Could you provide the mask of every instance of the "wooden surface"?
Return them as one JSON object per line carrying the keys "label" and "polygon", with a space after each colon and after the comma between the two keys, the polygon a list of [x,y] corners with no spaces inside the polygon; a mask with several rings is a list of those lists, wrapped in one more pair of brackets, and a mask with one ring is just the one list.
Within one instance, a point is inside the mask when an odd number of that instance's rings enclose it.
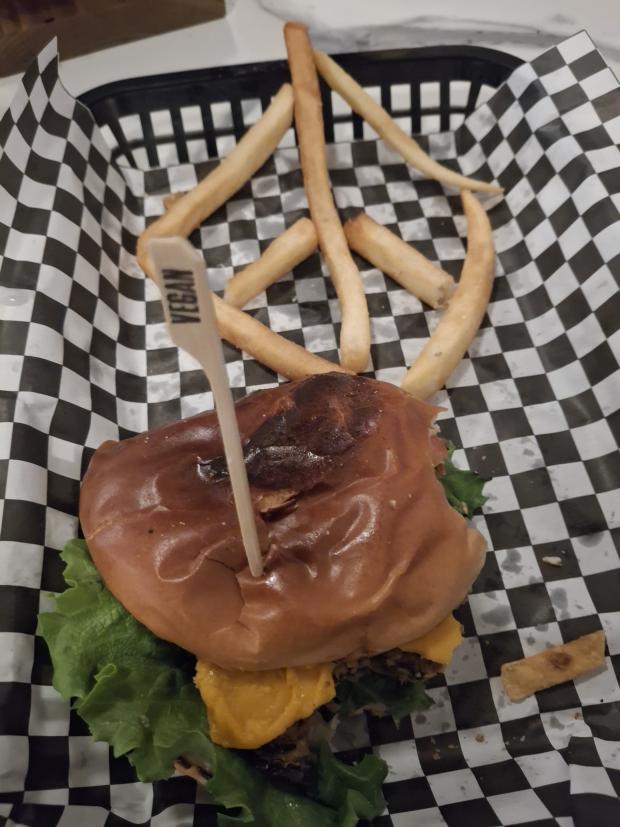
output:
{"label": "wooden surface", "polygon": [[[54,37],[58,36],[60,56],[64,59],[138,39],[219,18],[225,14],[225,0],[0,0],[0,76],[23,71],[42,48]],[[157,66],[153,65],[153,73],[157,73]]]}

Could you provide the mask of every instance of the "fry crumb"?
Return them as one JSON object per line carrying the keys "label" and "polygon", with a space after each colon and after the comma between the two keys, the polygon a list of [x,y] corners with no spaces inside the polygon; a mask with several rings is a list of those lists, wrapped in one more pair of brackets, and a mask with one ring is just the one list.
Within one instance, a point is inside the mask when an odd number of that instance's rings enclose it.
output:
{"label": "fry crumb", "polygon": [[556,567],[560,567],[564,564],[560,556],[546,556],[542,558],[542,562]]}
{"label": "fry crumb", "polygon": [[183,758],[181,758],[174,762],[174,769],[178,774],[190,777],[200,785],[205,785],[208,779],[205,774],[205,770],[197,765]]}
{"label": "fry crumb", "polygon": [[486,740],[484,735],[481,733],[480,733],[475,736],[475,740],[479,743],[485,743]]}

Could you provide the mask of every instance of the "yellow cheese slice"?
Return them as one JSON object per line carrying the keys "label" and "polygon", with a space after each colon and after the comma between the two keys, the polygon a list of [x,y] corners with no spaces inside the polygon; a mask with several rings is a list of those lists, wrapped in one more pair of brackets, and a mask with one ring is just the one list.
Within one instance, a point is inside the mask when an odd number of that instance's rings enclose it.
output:
{"label": "yellow cheese slice", "polygon": [[462,632],[460,623],[451,615],[424,636],[400,646],[401,650],[418,654],[426,659],[446,666],[450,661],[454,651],[462,641]]}
{"label": "yellow cheese slice", "polygon": [[331,663],[305,667],[269,670],[256,672],[228,671],[203,661],[198,661],[196,670],[195,683],[207,708],[210,738],[216,743],[228,748],[255,749],[267,743],[283,733],[292,724],[311,715],[315,709],[333,699],[335,692]]}
{"label": "yellow cheese slice", "polygon": [[[255,749],[278,737],[294,723],[311,715],[317,708],[333,699],[336,692],[332,675],[333,663],[312,666],[251,672],[225,670],[204,661],[197,661],[195,683],[207,708],[210,736],[214,742],[228,748]],[[424,636],[400,646],[402,650],[415,653],[436,663],[447,665],[462,639],[460,624],[451,615]]]}

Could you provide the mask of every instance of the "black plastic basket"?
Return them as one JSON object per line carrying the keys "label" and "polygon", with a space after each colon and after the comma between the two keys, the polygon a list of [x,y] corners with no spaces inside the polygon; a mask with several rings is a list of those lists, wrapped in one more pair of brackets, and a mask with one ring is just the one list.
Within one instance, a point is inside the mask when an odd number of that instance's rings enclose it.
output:
{"label": "black plastic basket", "polygon": [[[79,99],[88,106],[114,148],[113,157],[121,163],[143,168],[165,165],[159,150],[164,146],[176,148],[174,162],[201,161],[223,154],[217,139],[237,140],[268,103],[281,84],[289,79],[288,65],[284,60],[150,76],[112,83],[87,92]],[[499,86],[522,61],[515,57],[495,50],[469,46],[405,49],[340,55],[335,59],[365,87],[372,88],[386,109],[414,134],[451,129],[476,107],[484,93]],[[322,84],[326,140],[339,140],[340,124],[348,124],[348,138],[360,139],[365,135],[362,119],[341,105],[335,113],[333,94]],[[432,84],[433,100],[425,101],[424,89],[427,84]],[[427,116],[433,116],[431,129],[424,129]],[[191,148],[199,141],[198,153]],[[458,96],[452,93],[458,84]]]}

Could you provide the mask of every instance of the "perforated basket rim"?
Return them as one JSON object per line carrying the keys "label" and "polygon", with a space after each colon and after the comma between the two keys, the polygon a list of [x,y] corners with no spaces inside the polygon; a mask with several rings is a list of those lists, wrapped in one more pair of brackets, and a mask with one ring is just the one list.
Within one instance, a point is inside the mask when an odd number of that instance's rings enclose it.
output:
{"label": "perforated basket rim", "polygon": [[[257,87],[251,95],[260,99],[264,109],[279,86],[290,79],[287,60],[279,60],[212,67],[138,77],[105,84],[83,93],[78,99],[90,109],[99,126],[109,126],[118,143],[112,157],[125,154],[133,167],[132,142],[126,140],[119,120],[128,115],[142,116],[162,108],[184,106],[178,99],[184,89],[204,89],[204,105],[219,102],[239,103],[240,98],[231,94],[231,84],[246,84]],[[399,82],[393,73],[406,65],[416,66],[421,76],[417,85],[427,82],[439,82],[441,89],[440,103],[432,112],[441,116],[440,132],[449,129],[449,116],[455,109],[449,102],[448,83],[464,79],[473,85],[467,105],[459,109],[465,116],[474,110],[480,86],[487,85],[497,88],[523,61],[514,55],[484,47],[460,45],[406,48],[338,54],[332,57],[363,84],[395,85]],[[334,124],[345,118],[333,114],[328,105],[324,108],[326,140],[334,142]],[[158,141],[144,135],[144,147],[153,155]],[[230,131],[238,139],[247,127],[236,122]],[[415,88],[417,78],[406,75],[401,82]],[[353,113],[353,122],[357,124],[355,138],[360,138],[361,119]],[[324,105],[328,100],[329,90],[321,80]],[[412,98],[410,113],[418,116],[422,110],[416,109]],[[444,77],[436,68],[443,63]],[[414,134],[421,131],[413,127]],[[389,79],[381,75],[390,74]]]}

